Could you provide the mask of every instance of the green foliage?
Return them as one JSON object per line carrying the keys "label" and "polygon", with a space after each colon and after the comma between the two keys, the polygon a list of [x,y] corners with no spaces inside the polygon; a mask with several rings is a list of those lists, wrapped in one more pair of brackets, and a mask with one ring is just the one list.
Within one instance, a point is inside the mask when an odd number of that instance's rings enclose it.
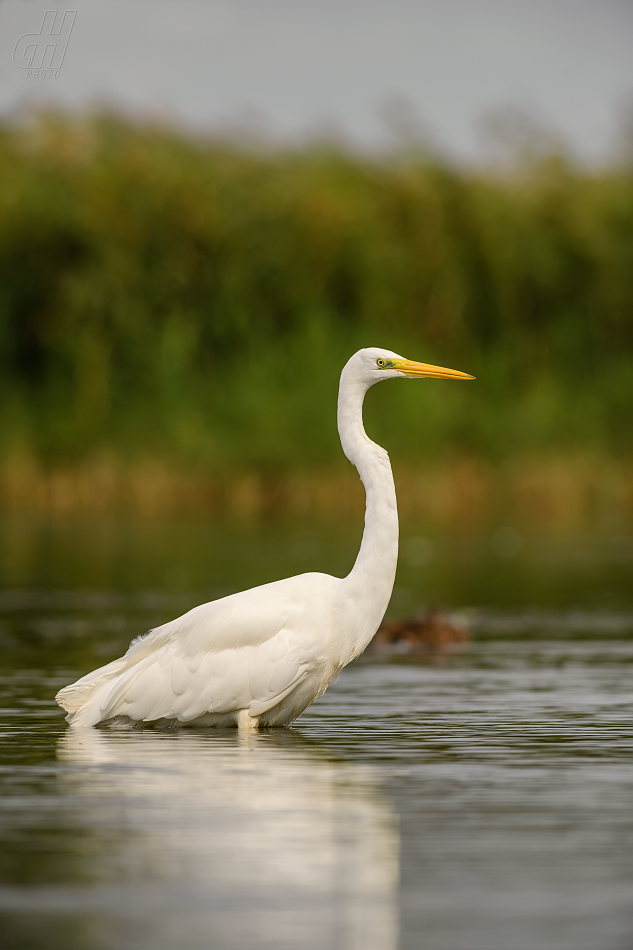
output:
{"label": "green foliage", "polygon": [[335,460],[340,456],[334,426],[336,383],[342,363],[357,346],[377,345],[476,374],[477,383],[393,384],[368,398],[368,426],[397,457],[468,452],[496,459],[513,453],[581,446],[628,454],[633,447],[630,408],[633,403],[633,174],[629,168],[582,174],[555,156],[507,177],[456,171],[415,154],[374,161],[323,147],[256,153],[219,141],[196,141],[156,127],[138,127],[108,115],[76,122],[48,115],[27,126],[0,129],[0,452],[28,451],[47,463],[75,459],[106,451],[129,459],[150,455],[220,469],[228,466],[285,469]]}

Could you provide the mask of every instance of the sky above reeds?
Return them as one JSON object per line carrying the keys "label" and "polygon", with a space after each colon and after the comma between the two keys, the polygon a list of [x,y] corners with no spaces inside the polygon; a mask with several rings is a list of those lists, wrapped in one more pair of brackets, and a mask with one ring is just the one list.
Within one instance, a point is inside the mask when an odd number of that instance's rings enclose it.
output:
{"label": "sky above reeds", "polygon": [[[466,161],[491,159],[525,143],[533,126],[565,142],[578,157],[589,162],[610,161],[622,150],[633,102],[633,2],[627,0],[306,0],[77,0],[5,0],[0,6],[0,111],[6,114],[45,104],[81,108],[107,103],[137,114],[154,114],[198,128],[254,131],[264,138],[295,140],[327,132],[363,147],[383,147],[408,134],[427,141],[446,154]],[[22,34],[39,31],[46,9],[78,11],[60,74],[55,78],[33,78],[12,59],[15,43]]]}

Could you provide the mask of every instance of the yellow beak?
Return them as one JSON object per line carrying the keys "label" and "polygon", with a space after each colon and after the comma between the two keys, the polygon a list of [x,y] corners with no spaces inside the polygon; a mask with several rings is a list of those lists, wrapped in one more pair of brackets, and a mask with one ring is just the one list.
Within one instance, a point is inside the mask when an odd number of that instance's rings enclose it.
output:
{"label": "yellow beak", "polygon": [[408,377],[422,378],[423,377],[453,379],[475,379],[474,376],[455,370],[424,363],[407,360],[397,361],[394,368]]}

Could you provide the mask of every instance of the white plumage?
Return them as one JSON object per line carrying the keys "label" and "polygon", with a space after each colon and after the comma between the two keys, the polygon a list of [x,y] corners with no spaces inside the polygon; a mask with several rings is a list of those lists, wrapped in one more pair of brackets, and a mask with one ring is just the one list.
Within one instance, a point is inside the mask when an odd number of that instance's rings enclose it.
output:
{"label": "white plumage", "polygon": [[350,575],[341,579],[318,573],[307,573],[241,592],[201,606],[133,641],[125,656],[91,673],[59,691],[56,698],[73,725],[86,727],[119,717],[136,722],[171,721],[252,729],[261,726],[284,726],[296,719],[326,688],[342,667],[364,650],[378,628],[390,599],[397,564],[398,524],[394,484],[387,453],[366,436],[362,422],[362,402],[368,387],[386,378],[409,377],[473,378],[464,373],[405,360],[391,351],[369,348],[358,351],[342,370],[338,406],[338,426],[344,453],[356,466],[367,491],[365,528],[359,554]]}

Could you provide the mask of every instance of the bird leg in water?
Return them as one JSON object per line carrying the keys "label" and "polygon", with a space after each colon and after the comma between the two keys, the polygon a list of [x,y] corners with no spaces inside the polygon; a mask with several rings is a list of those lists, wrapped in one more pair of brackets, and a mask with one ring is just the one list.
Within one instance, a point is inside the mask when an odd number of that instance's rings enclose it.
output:
{"label": "bird leg in water", "polygon": [[237,716],[237,726],[239,730],[248,732],[253,731],[257,731],[259,724],[259,718],[251,717],[247,709],[241,709]]}

